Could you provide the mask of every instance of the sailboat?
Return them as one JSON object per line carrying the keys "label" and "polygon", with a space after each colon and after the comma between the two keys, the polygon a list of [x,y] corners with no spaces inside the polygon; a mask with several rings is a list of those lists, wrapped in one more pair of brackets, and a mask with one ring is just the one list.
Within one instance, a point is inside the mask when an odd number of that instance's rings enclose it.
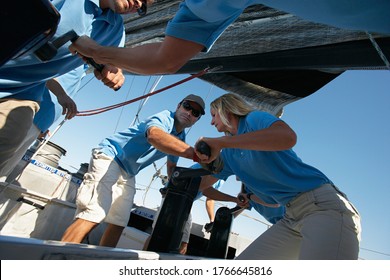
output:
{"label": "sailboat", "polygon": [[[209,53],[198,55],[179,70],[177,74],[193,74],[206,68],[215,69],[199,78],[224,90],[241,95],[261,109],[276,114],[280,113],[284,106],[308,96],[327,84],[347,70],[356,69],[387,70],[386,57],[390,57],[390,37],[380,34],[346,30],[303,20],[291,14],[261,5],[256,5],[248,8],[223,34]],[[2,234],[8,230],[19,233],[12,236],[0,236],[1,259],[174,259],[201,258],[173,254],[142,251],[140,246],[145,238],[145,232],[134,227],[124,233],[126,240],[132,249],[126,248],[109,249],[87,244],[64,244],[57,241],[63,231],[62,224],[68,225],[73,215],[75,194],[86,166],[80,166],[80,170],[74,174],[70,174],[40,160],[36,159],[28,168],[34,176],[19,177],[20,185],[1,185],[1,220]],[[151,6],[147,17],[140,18],[134,15],[124,15],[126,31],[126,47],[162,40],[166,23],[174,16],[181,1],[160,0]],[[134,210],[133,217],[149,222],[155,214],[149,209],[141,207]],[[49,186],[57,186],[46,191],[42,187],[44,180],[49,180]],[[63,148],[51,143],[51,146],[64,153]],[[32,184],[34,177],[39,183]],[[31,189],[34,184],[38,189]]]}

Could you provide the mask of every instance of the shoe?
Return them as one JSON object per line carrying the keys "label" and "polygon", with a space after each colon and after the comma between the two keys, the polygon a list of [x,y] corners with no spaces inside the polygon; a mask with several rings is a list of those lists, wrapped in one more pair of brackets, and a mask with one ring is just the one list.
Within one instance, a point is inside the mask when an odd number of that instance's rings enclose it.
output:
{"label": "shoe", "polygon": [[213,222],[209,222],[211,223],[206,223],[204,227],[205,231],[207,232],[211,232],[211,231],[213,227]]}

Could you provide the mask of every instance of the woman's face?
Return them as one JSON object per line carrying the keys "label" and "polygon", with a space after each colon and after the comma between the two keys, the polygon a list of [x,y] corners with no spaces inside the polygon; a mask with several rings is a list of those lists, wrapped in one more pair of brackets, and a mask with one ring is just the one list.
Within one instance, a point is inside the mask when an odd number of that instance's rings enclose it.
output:
{"label": "woman's face", "polygon": [[228,127],[226,127],[221,120],[220,116],[218,112],[212,108],[210,111],[212,119],[211,121],[211,125],[215,126],[218,132],[228,132]]}

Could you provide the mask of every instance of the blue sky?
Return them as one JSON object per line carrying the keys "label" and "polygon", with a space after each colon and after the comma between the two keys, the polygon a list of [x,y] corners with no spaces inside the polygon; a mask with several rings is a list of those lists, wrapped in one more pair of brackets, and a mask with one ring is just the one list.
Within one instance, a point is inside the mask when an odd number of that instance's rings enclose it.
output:
{"label": "blue sky", "polygon": [[[362,237],[360,258],[390,260],[390,218],[386,215],[387,204],[390,197],[390,166],[388,162],[390,155],[390,126],[386,123],[389,119],[390,85],[390,71],[374,70],[366,71],[356,70],[346,72],[310,96],[286,106],[282,118],[298,133],[298,142],[294,149],[303,161],[320,169],[345,193],[360,212],[362,219]],[[139,109],[140,101],[121,108],[90,117],[77,117],[65,123],[51,140],[68,151],[61,161],[61,166],[73,172],[84,162],[89,162],[91,149],[105,137],[130,125],[134,120]],[[193,93],[202,96],[206,102],[206,113],[188,133],[187,142],[193,145],[200,136],[221,136],[210,124],[210,115],[207,107],[211,101],[225,92],[220,89],[198,79],[194,79],[186,83],[158,94],[149,98],[138,114],[140,119],[165,109],[175,110],[179,101],[188,94]],[[98,108],[122,102],[139,96],[148,92],[158,77],[128,76],[122,89],[117,92],[107,89],[89,75],[83,81],[84,85],[75,98],[79,111]],[[160,196],[157,190],[162,186],[160,180],[151,181],[156,169],[151,166],[142,171],[137,177],[138,188],[135,201],[139,205],[157,207],[160,203]],[[234,219],[233,231],[251,239],[261,234],[267,227],[260,215],[252,211],[245,211],[245,215]],[[193,221],[202,224],[208,221],[203,199],[193,203]],[[186,75],[163,76],[156,90],[187,77]],[[231,177],[221,190],[234,195],[239,191],[239,184]],[[188,167],[193,163],[185,159],[180,159],[178,166]],[[156,161],[156,166],[165,174],[164,160]],[[232,207],[232,204],[216,204]],[[148,185],[149,191],[145,192]],[[54,123],[52,130],[56,127]]]}

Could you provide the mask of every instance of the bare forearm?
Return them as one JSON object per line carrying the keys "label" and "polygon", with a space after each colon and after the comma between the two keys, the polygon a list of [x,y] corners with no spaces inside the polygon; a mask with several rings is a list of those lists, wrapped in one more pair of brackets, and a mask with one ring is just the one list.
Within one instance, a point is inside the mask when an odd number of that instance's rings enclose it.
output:
{"label": "bare forearm", "polygon": [[126,70],[132,73],[144,74],[146,75],[155,74],[174,73],[178,71],[185,63],[202,50],[203,46],[189,41],[178,39],[179,38],[166,37],[164,42],[147,44],[131,48],[99,47],[93,51],[93,58],[100,63],[107,64],[111,64],[115,66]]}
{"label": "bare forearm", "polygon": [[166,154],[183,157],[190,159],[193,159],[194,149],[186,143],[175,137],[169,134],[158,128],[150,128],[148,132],[148,140],[150,144],[160,151]]}
{"label": "bare forearm", "polygon": [[155,74],[173,73],[178,70],[161,59],[158,55],[159,43],[155,43],[142,46],[143,47],[126,48],[100,47],[93,55],[95,60],[103,64],[111,64],[117,67],[132,73],[148,75]]}
{"label": "bare forearm", "polygon": [[62,87],[58,82],[57,80],[53,78],[53,79],[47,81],[46,84],[47,89],[48,89],[58,98],[60,98],[64,96],[67,96],[67,94]]}
{"label": "bare forearm", "polygon": [[202,191],[204,196],[205,196],[211,199],[221,201],[225,201],[237,203],[237,198],[235,197],[219,191],[215,189],[212,187],[208,187]]}
{"label": "bare forearm", "polygon": [[215,141],[218,147],[223,148],[234,148],[251,150],[272,151],[284,150],[292,148],[296,142],[296,136],[294,132],[283,122],[278,122],[273,124],[270,128],[247,133],[239,135],[231,136],[225,136],[213,139],[210,141]]}
{"label": "bare forearm", "polygon": [[210,221],[214,221],[214,207],[215,201],[211,199],[207,198],[205,203],[206,205],[206,209],[208,216],[210,220]]}

